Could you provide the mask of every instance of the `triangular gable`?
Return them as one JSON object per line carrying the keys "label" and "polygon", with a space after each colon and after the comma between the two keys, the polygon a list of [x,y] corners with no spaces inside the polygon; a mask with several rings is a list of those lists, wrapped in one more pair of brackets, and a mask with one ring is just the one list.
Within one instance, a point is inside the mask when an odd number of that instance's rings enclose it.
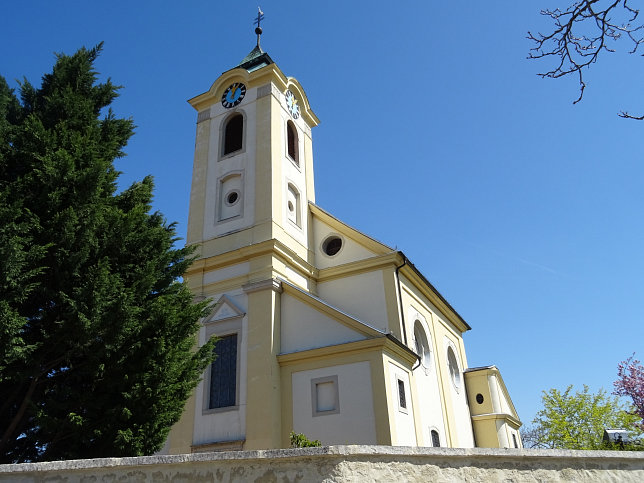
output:
{"label": "triangular gable", "polygon": [[235,304],[231,298],[226,295],[222,295],[213,306],[213,312],[204,320],[204,324],[232,319],[242,317],[246,314]]}
{"label": "triangular gable", "polygon": [[[373,239],[344,223],[312,203],[308,204],[313,217],[313,231],[315,258],[317,268],[323,269],[374,257],[392,252],[393,249]],[[329,256],[323,253],[323,246],[329,237],[338,237],[342,239],[342,247],[337,255]]]}
{"label": "triangular gable", "polygon": [[335,345],[378,337],[383,337],[383,333],[349,316],[330,306],[319,299],[282,280],[283,292],[281,298],[281,353],[288,353]]}
{"label": "triangular gable", "polygon": [[347,236],[367,249],[377,255],[393,252],[394,249],[379,241],[363,233],[338,219],[314,203],[309,202],[309,207],[314,219],[317,219],[327,225],[332,229],[337,231]]}
{"label": "triangular gable", "polygon": [[503,401],[501,401],[502,407],[506,409],[510,415],[519,420],[519,416],[511,399],[502,377],[497,367],[497,381],[501,390],[500,395]]}

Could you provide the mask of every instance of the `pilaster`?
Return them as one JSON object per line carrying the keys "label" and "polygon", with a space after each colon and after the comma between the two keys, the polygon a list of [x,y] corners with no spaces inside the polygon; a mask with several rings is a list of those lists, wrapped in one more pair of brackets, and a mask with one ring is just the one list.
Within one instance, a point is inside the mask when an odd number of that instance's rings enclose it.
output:
{"label": "pilaster", "polygon": [[242,287],[248,298],[247,312],[249,321],[247,338],[248,342],[246,434],[245,450],[281,448],[281,386],[280,369],[277,358],[280,348],[280,295],[282,291],[281,283],[275,278],[248,283]]}

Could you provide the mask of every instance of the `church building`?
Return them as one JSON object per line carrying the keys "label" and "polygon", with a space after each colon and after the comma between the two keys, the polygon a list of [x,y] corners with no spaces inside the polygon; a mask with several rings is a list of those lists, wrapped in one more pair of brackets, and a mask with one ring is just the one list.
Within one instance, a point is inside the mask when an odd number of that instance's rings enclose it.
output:
{"label": "church building", "polygon": [[260,46],[260,27],[256,28],[257,46],[235,67],[224,72],[206,92],[188,101],[197,112],[196,136],[187,243],[198,247],[198,257],[184,277],[198,300],[211,300],[213,310],[202,322],[199,344],[216,335],[216,361],[210,366],[168,438],[163,453],[288,448],[292,430],[324,444],[352,444],[463,447],[521,447],[518,417],[498,369],[494,365],[469,369],[462,335],[471,328],[403,253],[385,245],[337,219],[315,203],[312,129],[319,123],[303,88],[295,78],[287,77]]}

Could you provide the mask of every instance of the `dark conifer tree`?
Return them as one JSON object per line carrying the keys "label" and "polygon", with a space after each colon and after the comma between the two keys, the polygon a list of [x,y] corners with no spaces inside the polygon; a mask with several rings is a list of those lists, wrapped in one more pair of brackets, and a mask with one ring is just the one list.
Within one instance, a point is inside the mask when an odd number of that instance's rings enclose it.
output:
{"label": "dark conifer tree", "polygon": [[175,229],[158,213],[151,213],[152,181],[149,177],[120,193],[116,189],[117,172],[113,166],[133,132],[132,120],[117,118],[109,108],[119,89],[109,81],[99,83],[93,65],[101,47],[82,49],[72,56],[58,55],[52,73],[44,75],[40,89],[23,80],[19,99],[0,76],[0,463],[150,454],[162,447],[171,425],[179,419],[186,401],[212,356],[212,343],[195,350],[195,336],[205,305],[195,304],[187,287],[179,280],[191,262],[191,249],[174,247]]}

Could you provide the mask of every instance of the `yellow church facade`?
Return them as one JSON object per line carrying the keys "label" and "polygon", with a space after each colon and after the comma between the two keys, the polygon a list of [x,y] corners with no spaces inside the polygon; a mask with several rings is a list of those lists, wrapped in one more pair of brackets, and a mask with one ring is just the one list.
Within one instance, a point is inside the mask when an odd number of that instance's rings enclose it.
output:
{"label": "yellow church facade", "polygon": [[521,447],[518,416],[497,367],[468,368],[462,334],[471,328],[405,255],[345,224],[315,204],[312,130],[319,122],[301,85],[293,77],[286,77],[259,45],[236,67],[223,73],[206,92],[189,101],[198,113],[187,242],[198,247],[198,258],[184,277],[198,299],[212,301],[212,313],[202,321],[199,343],[218,336],[217,357],[186,406],[182,419],[173,427],[163,453],[183,453],[219,450],[250,450],[288,447],[291,430],[326,444],[360,444],[461,447]]}

